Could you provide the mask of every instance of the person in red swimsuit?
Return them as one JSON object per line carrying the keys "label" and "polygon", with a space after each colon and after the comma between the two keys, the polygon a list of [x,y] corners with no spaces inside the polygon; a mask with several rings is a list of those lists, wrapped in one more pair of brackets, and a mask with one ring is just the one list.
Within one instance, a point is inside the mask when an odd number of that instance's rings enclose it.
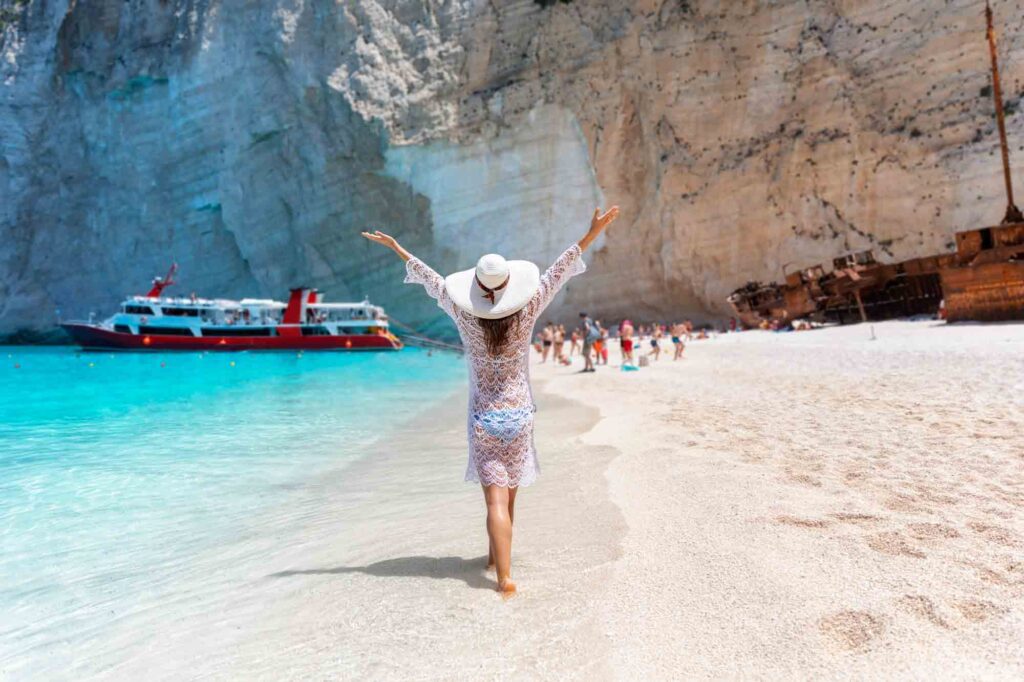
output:
{"label": "person in red swimsuit", "polygon": [[629,363],[633,364],[633,340],[632,338],[634,331],[632,323],[628,320],[624,320],[620,327],[620,343],[621,347],[623,364]]}

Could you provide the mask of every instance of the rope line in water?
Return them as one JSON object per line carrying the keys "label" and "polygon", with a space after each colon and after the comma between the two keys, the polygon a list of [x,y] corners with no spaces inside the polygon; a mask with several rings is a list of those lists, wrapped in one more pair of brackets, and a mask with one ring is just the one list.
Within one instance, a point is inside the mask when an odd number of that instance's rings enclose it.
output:
{"label": "rope line in water", "polygon": [[404,340],[409,340],[415,344],[447,350],[462,353],[464,350],[461,344],[455,344],[435,339],[425,336],[417,329],[400,321],[389,315],[388,318],[390,322],[396,326],[407,331],[398,335]]}

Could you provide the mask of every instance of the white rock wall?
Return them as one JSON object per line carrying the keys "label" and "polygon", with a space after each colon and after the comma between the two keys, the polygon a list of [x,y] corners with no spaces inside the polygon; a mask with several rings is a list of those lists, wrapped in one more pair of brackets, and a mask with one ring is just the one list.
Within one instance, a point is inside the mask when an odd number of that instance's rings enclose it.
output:
{"label": "white rock wall", "polygon": [[447,269],[464,269],[472,266],[480,255],[497,251],[508,258],[531,260],[544,267],[587,231],[593,208],[604,203],[589,158],[587,144],[571,111],[548,104],[530,111],[523,119],[492,137],[464,142],[435,141],[426,144],[391,147],[386,153],[385,173],[429,199],[433,242],[444,245]]}
{"label": "white rock wall", "polygon": [[[181,265],[179,292],[224,296],[282,296],[292,284],[318,285],[332,299],[370,295],[400,318],[434,331],[450,330],[434,305],[402,281],[401,263],[358,240],[358,230],[370,225],[392,230],[415,252],[442,271],[468,266],[484,250],[547,261],[584,229],[594,203],[620,203],[624,217],[589,256],[591,268],[551,313],[566,318],[581,306],[605,316],[709,318],[724,313],[724,294],[749,279],[775,279],[785,264],[810,265],[852,249],[874,248],[881,258],[900,259],[947,249],[955,230],[999,221],[1004,205],[991,98],[986,96],[988,61],[979,2],[970,0],[716,2],[711,0],[576,0],[543,8],[531,0],[132,0],[0,0],[0,336],[51,329],[58,307],[66,317],[108,312],[124,293],[140,291],[175,258]],[[1024,160],[1024,13],[1020,0],[995,0],[1014,161]]]}

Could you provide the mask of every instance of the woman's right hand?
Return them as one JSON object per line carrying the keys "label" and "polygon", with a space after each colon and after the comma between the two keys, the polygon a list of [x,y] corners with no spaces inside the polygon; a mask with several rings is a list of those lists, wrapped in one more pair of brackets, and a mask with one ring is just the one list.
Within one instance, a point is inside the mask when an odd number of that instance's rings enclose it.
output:
{"label": "woman's right hand", "polygon": [[373,232],[363,231],[362,236],[371,241],[387,247],[391,249],[404,260],[409,260],[412,256],[391,236],[378,230],[374,230]]}
{"label": "woman's right hand", "polygon": [[398,242],[392,237],[378,230],[372,231],[374,232],[363,231],[361,235],[369,240],[388,247],[394,250],[398,246]]}

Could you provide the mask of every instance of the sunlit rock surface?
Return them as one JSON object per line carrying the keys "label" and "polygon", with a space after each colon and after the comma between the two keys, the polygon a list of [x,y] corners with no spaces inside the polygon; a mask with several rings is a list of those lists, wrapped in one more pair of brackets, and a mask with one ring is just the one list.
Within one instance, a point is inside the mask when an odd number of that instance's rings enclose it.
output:
{"label": "sunlit rock surface", "polygon": [[[551,312],[567,321],[581,307],[605,317],[708,319],[725,313],[723,296],[749,279],[775,279],[784,266],[811,265],[853,249],[872,248],[885,260],[945,251],[955,230],[999,221],[1004,206],[982,16],[975,0],[863,0],[836,3],[576,0],[566,3],[395,0],[214,2],[0,0],[0,335],[52,328],[58,308],[65,318],[110,312],[122,294],[139,292],[174,259],[181,266],[179,294],[284,297],[289,285],[316,285],[332,300],[371,297],[399,319],[436,333],[450,330],[435,306],[402,280],[401,263],[357,237],[365,225],[392,231],[413,251],[442,271],[469,266],[486,250],[544,263],[583,232],[594,204],[618,202],[624,215],[588,259],[591,267]],[[1018,2],[996,1],[1009,131],[1016,161],[1024,160],[1024,29]]]}

